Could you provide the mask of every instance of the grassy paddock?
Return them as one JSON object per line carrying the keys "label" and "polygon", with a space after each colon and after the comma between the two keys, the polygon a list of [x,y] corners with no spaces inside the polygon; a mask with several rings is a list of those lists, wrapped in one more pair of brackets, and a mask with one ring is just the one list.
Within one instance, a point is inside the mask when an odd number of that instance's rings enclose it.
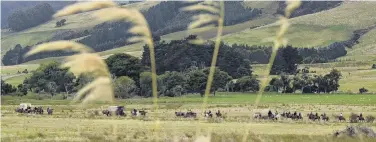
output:
{"label": "grassy paddock", "polygon": [[[372,139],[366,138],[333,138],[332,133],[336,130],[343,130],[349,123],[332,120],[328,122],[313,122],[306,119],[305,115],[311,111],[320,113],[325,112],[330,116],[342,112],[347,119],[352,111],[356,113],[363,112],[364,115],[376,115],[376,95],[350,95],[346,94],[318,95],[313,94],[305,95],[300,94],[292,95],[268,94],[264,95],[261,101],[260,107],[256,108],[252,105],[256,97],[256,94],[242,93],[217,93],[217,96],[209,97],[208,109],[213,111],[220,110],[227,117],[224,119],[203,119],[201,107],[202,99],[198,94],[189,95],[175,98],[163,97],[159,98],[159,108],[158,112],[153,112],[152,98],[138,98],[123,100],[117,100],[114,105],[125,105],[127,117],[108,117],[101,114],[101,110],[111,104],[101,103],[89,105],[84,107],[78,104],[70,103],[70,100],[34,100],[21,97],[2,96],[2,105],[1,109],[2,117],[1,121],[2,131],[2,141],[18,141],[22,140],[31,141],[150,141],[158,139],[161,141],[193,141],[197,136],[210,134],[211,141],[241,141],[246,135],[247,141],[357,141],[361,140],[366,141],[372,141]],[[301,121],[282,120],[276,121],[264,121],[252,119],[254,112],[261,112],[264,114],[270,109],[281,112],[286,110],[302,112],[305,119]],[[15,113],[14,110],[20,102],[29,102],[36,106],[54,107],[54,115],[27,115]],[[186,111],[190,109],[198,113],[198,119],[179,118],[174,116],[176,111]],[[148,112],[146,117],[131,117],[129,111],[134,108],[144,109]],[[376,123],[361,123],[353,125],[364,125],[376,129]],[[159,128],[155,128],[154,116],[158,115],[158,120]]]}
{"label": "grassy paddock", "polygon": [[[372,94],[307,94],[285,94],[269,93],[265,93],[262,97],[261,104],[323,104],[346,105],[376,105],[376,95]],[[216,93],[216,96],[209,96],[208,103],[211,104],[254,104],[257,95],[253,93],[234,93],[222,92],[220,93]],[[56,104],[69,104],[70,100],[37,100],[29,99],[22,97],[3,96],[1,101],[3,105],[16,105],[22,102],[30,102],[43,105]],[[164,104],[183,103],[198,104],[202,103],[202,97],[198,94],[193,94],[180,97],[160,97],[157,103]],[[135,99],[117,100],[115,104],[152,104],[152,98],[133,98]]]}

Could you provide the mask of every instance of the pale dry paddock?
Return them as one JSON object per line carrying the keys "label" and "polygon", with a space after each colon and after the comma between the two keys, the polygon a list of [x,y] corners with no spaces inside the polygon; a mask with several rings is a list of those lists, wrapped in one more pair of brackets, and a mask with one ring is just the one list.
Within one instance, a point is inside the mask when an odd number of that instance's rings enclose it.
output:
{"label": "pale dry paddock", "polygon": [[[366,105],[362,106],[354,105],[349,106],[343,105],[320,105],[298,104],[262,104],[259,109],[254,109],[252,105],[238,104],[210,104],[207,109],[213,112],[219,110],[228,117],[224,120],[216,119],[188,119],[175,117],[174,111],[186,111],[190,109],[195,112],[202,118],[203,114],[200,110],[200,105],[190,104],[189,103],[181,105],[162,104],[159,109],[160,125],[159,130],[155,129],[154,117],[154,112],[152,112],[152,105],[144,104],[137,104],[125,105],[126,109],[127,117],[108,117],[101,114],[101,105],[94,105],[87,109],[83,109],[75,105],[52,105],[54,112],[53,116],[41,115],[28,115],[18,114],[14,112],[15,105],[6,105],[2,106],[2,141],[9,141],[29,140],[34,141],[108,141],[151,141],[156,139],[158,134],[160,141],[170,141],[177,139],[180,141],[192,141],[199,135],[204,135],[211,133],[212,141],[224,140],[225,141],[241,141],[245,133],[248,137],[248,141],[277,141],[281,139],[287,141],[299,141],[303,140],[312,141],[333,141],[332,135],[334,131],[343,129],[351,123],[347,123],[334,121],[332,115],[343,112],[347,120],[351,112],[376,115],[376,105]],[[252,120],[253,113],[258,112],[266,114],[270,108],[273,112],[277,109],[280,114],[283,110],[298,111],[303,113],[304,121],[299,121],[284,120],[276,121]],[[314,122],[307,120],[306,114],[311,111],[321,113],[325,112],[332,119],[328,122]],[[134,108],[148,110],[148,114],[145,118],[141,117],[131,118],[129,111]],[[365,125],[376,129],[376,123],[371,124],[365,123],[359,123],[353,125]],[[94,114],[95,110],[99,111],[99,115]],[[358,139],[348,139],[347,141],[356,140]],[[366,137],[364,141],[369,141]]]}

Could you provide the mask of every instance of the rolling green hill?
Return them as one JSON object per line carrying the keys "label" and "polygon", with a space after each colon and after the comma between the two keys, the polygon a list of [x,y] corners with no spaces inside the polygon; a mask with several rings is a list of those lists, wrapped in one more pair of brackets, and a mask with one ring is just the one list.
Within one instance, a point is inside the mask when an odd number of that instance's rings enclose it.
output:
{"label": "rolling green hill", "polygon": [[[331,43],[348,39],[354,30],[365,28],[374,25],[376,22],[375,13],[376,15],[376,7],[374,2],[345,2],[341,5],[332,9],[324,11],[293,18],[290,21],[291,26],[288,33],[286,35],[290,44],[301,47],[321,46],[325,46]],[[272,43],[261,42],[265,39],[275,36],[278,26],[274,23],[258,28],[245,30],[237,33],[229,34],[224,37],[225,42],[229,43],[246,44],[255,45],[253,44],[265,45],[269,45]]]}
{"label": "rolling green hill", "polygon": [[[327,46],[332,43],[349,39],[353,31],[371,26],[376,24],[376,2],[344,2],[343,4],[335,8],[328,10],[298,17],[292,18],[290,22],[292,24],[286,36],[290,44],[297,47]],[[376,92],[375,88],[376,70],[370,70],[371,65],[376,63],[376,28],[360,37],[358,44],[349,49],[346,56],[339,58],[339,62],[322,64],[306,65],[320,73],[327,73],[330,69],[335,68],[342,70],[344,76],[340,83],[340,90],[344,92],[350,91],[357,92],[360,87],[366,87],[372,92]],[[255,19],[238,24],[224,27],[224,41],[230,44],[235,43],[239,44],[262,45],[271,45],[271,43],[263,42],[266,39],[274,36],[278,28],[274,22],[278,19],[274,14],[278,7],[277,2],[250,2],[246,1],[244,6],[255,8],[263,8],[263,15]],[[90,12],[73,15],[64,17],[67,21],[67,25],[59,28],[55,28],[55,22],[59,19],[54,19],[44,24],[18,33],[2,32],[2,37],[1,41],[2,49],[2,56],[9,48],[13,48],[15,44],[20,43],[23,47],[27,45],[31,45],[50,38],[58,32],[74,29],[75,30],[82,30],[91,28],[100,22],[95,21]],[[101,52],[98,53],[105,58],[115,53],[127,53],[135,56],[140,57],[142,53],[142,44],[134,44]],[[64,57],[51,57],[27,62],[20,66],[9,69],[2,67],[2,75],[16,71],[15,69],[22,69],[26,66],[32,66],[31,70],[39,64],[55,60],[62,60]],[[162,36],[162,40],[167,40],[182,39],[188,35],[187,31],[181,31],[168,34]],[[142,2],[129,5],[128,6],[133,8],[146,9],[160,2]],[[212,39],[215,35],[216,29],[211,29],[206,32],[197,33],[207,39]],[[264,65],[257,65],[253,67],[257,75],[263,74]]]}
{"label": "rolling green hill", "polygon": [[[100,23],[100,21],[96,20],[93,15],[94,11],[89,11],[91,12],[87,12],[66,16],[52,19],[48,22],[38,26],[19,32],[2,32],[2,36],[1,43],[2,50],[1,57],[5,54],[5,52],[12,48],[17,44],[19,44],[23,47],[33,45],[39,42],[47,40],[53,37],[56,33],[68,30],[77,30],[82,31],[86,29],[89,29]],[[142,10],[146,10],[151,7],[159,3],[159,2],[141,2],[122,6],[125,7],[136,8]],[[57,21],[62,19],[67,19],[66,25],[61,27],[55,27]]]}

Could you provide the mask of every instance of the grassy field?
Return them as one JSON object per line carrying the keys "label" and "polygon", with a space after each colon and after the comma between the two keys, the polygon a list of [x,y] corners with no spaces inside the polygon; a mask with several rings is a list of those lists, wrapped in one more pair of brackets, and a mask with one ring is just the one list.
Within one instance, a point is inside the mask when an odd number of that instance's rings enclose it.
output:
{"label": "grassy field", "polygon": [[8,78],[4,80],[5,82],[10,84],[14,86],[16,86],[23,83],[23,82],[26,78],[31,76],[30,72],[29,74],[22,74],[18,76],[13,76],[15,77]]}
{"label": "grassy field", "polygon": [[22,65],[6,66],[1,66],[1,75],[10,75],[18,73],[16,72],[18,71],[22,72],[23,70],[28,69],[26,70],[31,71],[37,69],[39,66],[39,64],[29,64],[27,65]]}
{"label": "grassy field", "polygon": [[[326,46],[334,42],[346,40],[351,36],[351,30],[344,26],[335,26],[329,27],[310,25],[305,25],[297,24],[291,26],[286,35],[289,44],[298,47],[309,47]],[[271,46],[274,44],[267,39],[276,36],[276,31],[280,28],[275,26],[274,27],[264,28],[258,28],[251,30],[245,30],[241,32],[224,36],[224,41],[229,44],[233,44],[235,43],[239,44],[256,45],[266,45]]]}
{"label": "grassy field", "polygon": [[[252,117],[255,112],[260,112],[264,114],[270,109],[280,112],[285,111],[298,111],[303,113],[303,116],[311,111],[322,113],[324,112],[329,115],[337,114],[342,111],[347,119],[351,112],[357,113],[361,112],[365,115],[376,115],[376,95],[349,95],[345,94],[335,95],[289,95],[267,94],[263,96],[260,106],[256,108],[252,105],[256,97],[255,94],[231,93],[217,93],[217,96],[209,97],[208,110],[214,111],[219,110],[226,115],[225,119],[214,118],[212,119],[203,119],[201,107],[202,99],[198,94],[175,98],[160,97],[159,102],[159,108],[158,112],[152,111],[152,99],[148,98],[140,99],[116,100],[115,105],[125,105],[128,116],[130,110],[134,108],[140,109],[144,109],[148,112],[146,117],[139,116],[135,117],[127,116],[125,118],[119,117],[109,117],[101,115],[100,111],[110,104],[101,103],[89,105],[84,107],[80,105],[72,103],[68,100],[30,100],[16,97],[2,96],[2,105],[1,109],[2,115],[2,141],[18,141],[22,140],[43,141],[150,141],[158,138],[162,141],[192,141],[199,136],[210,134],[211,141],[241,141],[246,135],[247,141],[359,141],[360,139],[354,138],[350,139],[345,137],[341,138],[333,138],[332,135],[335,130],[343,130],[349,123],[332,120],[328,122],[313,122],[305,119],[301,121],[282,120],[276,121],[266,121],[254,120]],[[20,102],[29,102],[36,106],[50,107],[54,108],[54,114],[49,116],[45,114],[43,115],[28,115],[16,114],[14,110]],[[199,114],[197,119],[180,118],[175,117],[174,111],[186,111],[190,109]],[[376,124],[363,123],[354,125],[367,126],[376,129]],[[372,141],[372,139],[363,137],[362,141]],[[158,115],[158,121],[153,121],[156,114]],[[158,123],[159,127],[155,127],[156,122]],[[96,110],[100,114],[95,114]]]}

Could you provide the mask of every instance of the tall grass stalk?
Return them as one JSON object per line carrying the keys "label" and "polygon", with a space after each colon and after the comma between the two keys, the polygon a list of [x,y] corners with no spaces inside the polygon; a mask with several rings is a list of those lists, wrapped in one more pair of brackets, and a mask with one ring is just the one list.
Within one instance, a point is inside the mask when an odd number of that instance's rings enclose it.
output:
{"label": "tall grass stalk", "polygon": [[[220,46],[224,23],[224,18],[225,14],[224,7],[224,1],[220,1],[216,2],[212,1],[204,1],[193,5],[189,6],[183,8],[184,11],[197,11],[204,12],[204,13],[197,15],[193,16],[192,18],[193,20],[188,27],[188,31],[199,28],[202,30],[209,29],[215,25],[214,23],[216,23],[218,27],[217,28],[217,32],[213,54],[211,64],[207,81],[205,89],[205,92],[202,104],[202,111],[200,112],[204,112],[207,108],[207,103],[211,88],[215,72],[216,64]],[[195,141],[210,141],[210,134],[208,137],[200,136],[199,131],[196,131],[196,136],[199,136],[197,140]],[[196,44],[201,44],[205,41],[200,38],[190,42]],[[199,127],[198,130],[200,130]],[[197,125],[200,126],[202,125]]]}
{"label": "tall grass stalk", "polygon": [[[203,13],[196,15],[192,17],[193,20],[188,27],[188,32],[198,28],[203,29],[209,29],[209,28],[214,26],[214,22],[218,25],[217,30],[217,34],[215,42],[215,45],[213,54],[209,73],[205,89],[205,94],[203,100],[202,108],[202,112],[204,112],[207,107],[207,104],[208,96],[210,93],[210,89],[212,85],[215,69],[216,64],[222,35],[224,23],[224,1],[212,2],[214,1],[202,1],[204,2],[199,2],[196,4],[188,6],[183,8],[183,11],[198,11],[203,12]],[[199,38],[194,41],[193,42],[193,43],[202,44],[203,40]]]}
{"label": "tall grass stalk", "polygon": [[[261,81],[261,86],[256,98],[254,105],[255,105],[255,108],[257,108],[263,94],[265,87],[266,87],[270,72],[271,69],[275,59],[278,50],[281,46],[282,45],[286,46],[287,44],[287,40],[283,37],[284,35],[287,31],[289,26],[288,19],[293,11],[300,6],[301,2],[298,0],[289,0],[285,2],[287,2],[287,6],[285,12],[285,17],[283,17],[281,16],[279,21],[280,27],[279,31],[277,31],[277,34],[274,40],[274,45],[272,51],[272,53],[264,73],[264,77]],[[244,142],[247,140],[248,132],[249,131],[245,131],[242,140]]]}
{"label": "tall grass stalk", "polygon": [[156,69],[155,56],[154,45],[152,35],[148,24],[145,18],[141,12],[135,9],[128,9],[116,7],[112,8],[109,8],[100,10],[94,14],[96,17],[103,22],[116,21],[122,21],[131,22],[133,25],[133,27],[129,29],[129,32],[140,36],[135,36],[129,39],[128,40],[128,41],[133,42],[144,42],[149,48],[150,52],[150,56],[152,79],[152,88],[153,102],[154,116],[155,124],[155,128],[158,132],[159,127],[158,112],[158,107],[157,80]]}
{"label": "tall grass stalk", "polygon": [[274,47],[273,45],[272,53],[264,73],[264,77],[261,82],[261,86],[256,98],[255,103],[255,104],[256,109],[260,101],[265,88],[266,87],[270,72],[271,69],[275,59],[278,50],[282,45],[286,46],[287,45],[287,41],[284,37],[284,35],[288,30],[289,24],[288,19],[293,11],[300,6],[301,2],[298,0],[289,0],[285,2],[287,2],[287,6],[285,12],[285,17],[283,17],[281,16],[278,22],[280,24],[280,28],[274,40]]}
{"label": "tall grass stalk", "polygon": [[210,70],[206,86],[205,93],[203,100],[202,110],[204,111],[207,107],[207,103],[208,97],[210,93],[211,88],[214,76],[217,59],[220,45],[221,43],[221,38],[223,30],[224,18],[224,1],[221,1],[219,2],[220,6],[220,11],[219,15],[218,22],[217,34],[215,44],[214,51],[211,63]]}

